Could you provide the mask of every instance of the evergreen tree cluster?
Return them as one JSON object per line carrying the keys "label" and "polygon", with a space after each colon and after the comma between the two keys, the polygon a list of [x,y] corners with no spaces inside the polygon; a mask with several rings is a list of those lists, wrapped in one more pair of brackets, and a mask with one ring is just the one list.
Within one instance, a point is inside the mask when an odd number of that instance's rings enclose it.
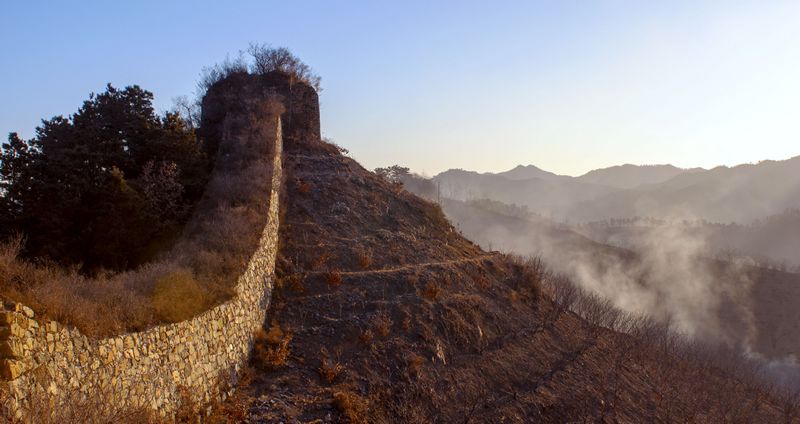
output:
{"label": "evergreen tree cluster", "polygon": [[132,267],[150,259],[176,237],[204,189],[209,171],[208,154],[199,141],[192,126],[178,113],[157,114],[152,106],[153,94],[135,85],[121,90],[109,85],[103,93],[90,95],[77,112],[68,118],[58,116],[42,122],[32,139],[24,140],[12,132],[0,151],[0,237],[23,236],[25,241],[23,253],[27,257],[49,259],[65,265],[79,264],[85,273],[104,269],[120,270]]}

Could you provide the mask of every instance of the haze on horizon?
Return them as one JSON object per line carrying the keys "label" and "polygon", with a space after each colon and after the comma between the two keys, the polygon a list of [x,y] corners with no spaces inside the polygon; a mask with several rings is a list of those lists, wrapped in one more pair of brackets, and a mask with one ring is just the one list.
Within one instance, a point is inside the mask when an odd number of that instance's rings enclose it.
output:
{"label": "haze on horizon", "polygon": [[800,129],[795,116],[800,96],[800,3],[787,1],[729,3],[681,1],[662,5],[628,1],[605,1],[577,5],[551,1],[519,2],[485,5],[456,2],[385,4],[354,2],[350,9],[324,2],[285,3],[252,1],[229,4],[145,1],[134,4],[81,3],[67,7],[17,3],[6,5],[0,35],[4,66],[0,66],[0,133],[17,132],[29,138],[41,119],[74,111],[89,92],[101,92],[108,81],[119,87],[135,83],[155,93],[158,108],[168,109],[174,96],[191,95],[202,67],[218,62],[253,41],[289,47],[323,77],[322,116],[326,133],[368,168],[398,163],[429,175],[451,168],[498,172],[528,163],[558,174],[579,175],[593,169],[623,164],[670,164],[684,168],[750,163],[765,159],[782,160],[799,154]]}

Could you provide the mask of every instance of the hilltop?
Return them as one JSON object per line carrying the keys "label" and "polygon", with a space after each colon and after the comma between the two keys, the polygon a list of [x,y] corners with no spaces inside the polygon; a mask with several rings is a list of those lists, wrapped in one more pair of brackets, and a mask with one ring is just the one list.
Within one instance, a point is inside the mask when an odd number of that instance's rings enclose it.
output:
{"label": "hilltop", "polygon": [[564,280],[549,273],[539,260],[527,261],[484,250],[462,236],[436,206],[375,175],[318,137],[306,134],[286,143],[284,152],[285,192],[282,197],[278,278],[264,332],[258,337],[249,373],[226,408],[241,419],[253,422],[520,422],[723,420],[777,421],[781,415],[778,397],[769,397],[746,373],[733,375],[743,364],[720,352],[708,354],[684,344],[653,321],[635,319],[616,312],[600,299],[576,291]]}
{"label": "hilltop", "polygon": [[[317,87],[313,74],[258,70],[259,58],[284,62],[286,50],[255,47],[255,70],[229,62],[212,69],[202,107],[199,137],[217,155],[208,185],[174,250],[165,257],[176,269],[154,282],[153,299],[171,308],[200,294],[203,287],[173,292],[165,301],[159,293],[201,276],[220,293],[219,299],[205,301],[182,314],[88,334],[69,319],[59,322],[14,300],[1,302],[2,416],[17,420],[94,421],[179,421],[407,423],[454,422],[772,422],[797,420],[800,404],[761,378],[751,361],[725,346],[691,341],[676,333],[669,323],[621,312],[607,300],[582,289],[538,257],[524,258],[481,248],[450,223],[440,206],[411,193],[391,177],[365,170],[339,147],[321,140]],[[575,190],[591,195],[597,186],[545,174],[528,166],[513,174],[541,175],[524,181],[495,176],[495,184],[545,182],[541,193],[557,197],[563,179]],[[544,227],[545,218],[535,222],[543,236],[562,238],[564,250],[588,244],[607,256],[607,247],[564,229]],[[133,297],[110,293],[116,309]],[[91,313],[95,322],[111,319],[111,314]],[[618,248],[622,265],[631,263],[629,254]],[[28,263],[7,267],[3,269],[27,270]],[[447,199],[446,209],[463,206]],[[46,269],[36,275],[46,282]]]}

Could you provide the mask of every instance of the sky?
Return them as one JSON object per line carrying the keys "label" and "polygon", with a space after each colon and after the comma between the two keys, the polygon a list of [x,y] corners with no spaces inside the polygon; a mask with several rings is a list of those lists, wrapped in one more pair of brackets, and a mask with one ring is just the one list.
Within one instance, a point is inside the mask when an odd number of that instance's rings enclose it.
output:
{"label": "sky", "polygon": [[0,134],[15,132],[30,138],[41,119],[74,113],[91,92],[102,92],[107,82],[120,87],[137,84],[154,93],[157,109],[168,110],[176,96],[193,95],[202,68],[221,61],[254,42],[288,47],[322,76],[321,113],[323,135],[350,150],[350,155],[370,169],[397,163],[429,176],[453,167],[493,173],[529,163],[559,174],[579,175],[593,169],[626,163],[709,167],[789,158],[800,154],[800,1],[522,1],[518,2],[422,1],[387,2],[325,1],[214,1],[46,2],[33,0],[3,4],[0,38]]}

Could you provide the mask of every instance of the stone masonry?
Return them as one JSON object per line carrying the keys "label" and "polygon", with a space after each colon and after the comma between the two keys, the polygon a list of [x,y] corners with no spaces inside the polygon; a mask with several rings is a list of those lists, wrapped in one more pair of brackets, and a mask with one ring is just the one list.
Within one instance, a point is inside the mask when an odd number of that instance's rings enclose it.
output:
{"label": "stone masonry", "polygon": [[[273,284],[279,225],[279,195],[282,180],[281,163],[283,140],[281,120],[278,116],[267,222],[258,247],[237,283],[234,298],[187,321],[155,327],[145,331],[101,339],[93,339],[56,322],[39,319],[29,307],[5,301],[0,309],[0,387],[5,405],[20,419],[25,420],[26,412],[34,408],[52,408],[69,397],[105,399],[107,408],[150,408],[168,417],[178,405],[181,393],[187,394],[199,403],[224,399],[237,381],[241,367],[245,365],[252,348],[254,333],[264,322]],[[44,398],[52,405],[41,404]]]}

